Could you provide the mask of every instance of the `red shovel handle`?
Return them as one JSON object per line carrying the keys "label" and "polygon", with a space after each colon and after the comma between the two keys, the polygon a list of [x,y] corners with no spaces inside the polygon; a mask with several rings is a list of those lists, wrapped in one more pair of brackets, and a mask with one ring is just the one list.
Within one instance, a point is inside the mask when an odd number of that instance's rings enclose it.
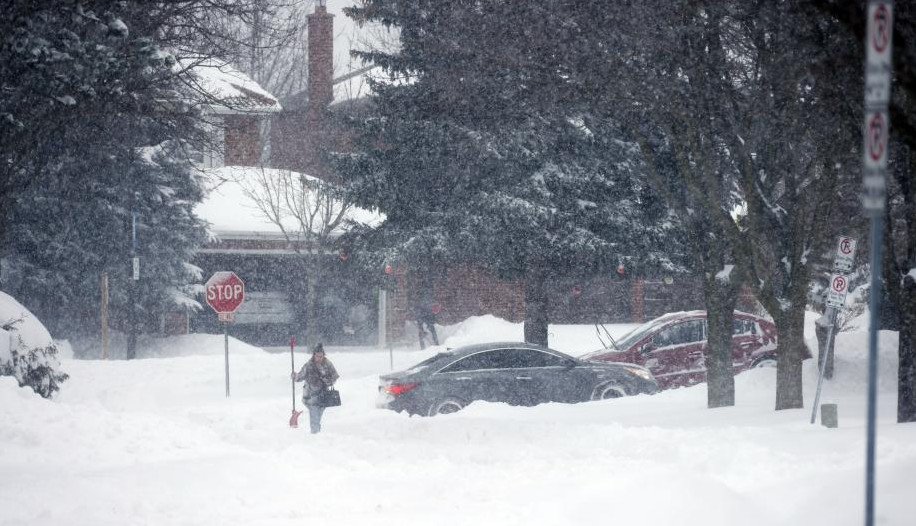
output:
{"label": "red shovel handle", "polygon": [[291,377],[292,391],[292,414],[289,421],[290,428],[298,428],[298,417],[303,411],[296,411],[296,406],[295,401],[296,397],[295,378],[295,373],[296,373],[294,361],[294,348],[296,341],[295,336],[291,334],[290,339],[291,365],[292,371]]}

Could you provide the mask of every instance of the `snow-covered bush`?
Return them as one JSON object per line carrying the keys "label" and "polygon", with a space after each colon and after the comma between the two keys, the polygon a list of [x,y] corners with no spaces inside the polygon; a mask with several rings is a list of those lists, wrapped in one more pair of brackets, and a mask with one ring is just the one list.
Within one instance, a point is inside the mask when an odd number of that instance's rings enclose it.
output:
{"label": "snow-covered bush", "polygon": [[60,389],[60,384],[67,379],[68,375],[60,370],[57,347],[44,325],[27,309],[6,293],[0,292],[0,337],[9,341],[0,341],[0,376],[15,376],[20,386],[29,386],[42,397],[49,398]]}

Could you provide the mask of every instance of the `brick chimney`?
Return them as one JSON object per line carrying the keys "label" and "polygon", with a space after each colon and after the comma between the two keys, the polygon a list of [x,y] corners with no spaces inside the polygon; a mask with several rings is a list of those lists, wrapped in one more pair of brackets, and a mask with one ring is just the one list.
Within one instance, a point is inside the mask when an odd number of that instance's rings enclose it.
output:
{"label": "brick chimney", "polygon": [[321,110],[329,106],[333,99],[333,15],[327,12],[326,0],[318,0],[314,13],[307,15],[308,43],[308,103],[310,110]]}

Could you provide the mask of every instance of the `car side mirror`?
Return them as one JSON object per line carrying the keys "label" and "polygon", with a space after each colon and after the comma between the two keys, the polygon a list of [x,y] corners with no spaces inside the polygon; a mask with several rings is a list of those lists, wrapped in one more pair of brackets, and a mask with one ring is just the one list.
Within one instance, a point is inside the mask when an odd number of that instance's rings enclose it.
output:
{"label": "car side mirror", "polygon": [[642,355],[646,355],[655,350],[655,347],[651,341],[644,344],[640,347],[638,352]]}

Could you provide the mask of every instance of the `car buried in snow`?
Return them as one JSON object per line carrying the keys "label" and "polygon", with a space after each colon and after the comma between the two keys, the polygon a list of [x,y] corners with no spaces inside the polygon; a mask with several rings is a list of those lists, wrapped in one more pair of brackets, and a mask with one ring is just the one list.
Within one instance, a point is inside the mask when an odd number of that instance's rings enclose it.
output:
{"label": "car buried in snow", "polygon": [[[708,351],[706,311],[690,311],[665,314],[637,327],[617,341],[611,340],[610,347],[579,356],[584,360],[604,362],[624,362],[643,366],[650,370],[662,389],[688,386],[706,381],[706,359]],[[754,367],[776,366],[777,329],[773,322],[758,316],[736,311],[733,318],[732,349],[732,363],[736,374]]]}
{"label": "car buried in snow", "polygon": [[407,413],[430,416],[458,411],[474,401],[503,402],[512,405],[531,406],[548,402],[574,403],[658,392],[658,384],[647,369],[632,364],[602,363],[584,361],[545,347],[521,342],[501,342],[466,346],[439,353],[407,370],[380,376],[378,407]]}

